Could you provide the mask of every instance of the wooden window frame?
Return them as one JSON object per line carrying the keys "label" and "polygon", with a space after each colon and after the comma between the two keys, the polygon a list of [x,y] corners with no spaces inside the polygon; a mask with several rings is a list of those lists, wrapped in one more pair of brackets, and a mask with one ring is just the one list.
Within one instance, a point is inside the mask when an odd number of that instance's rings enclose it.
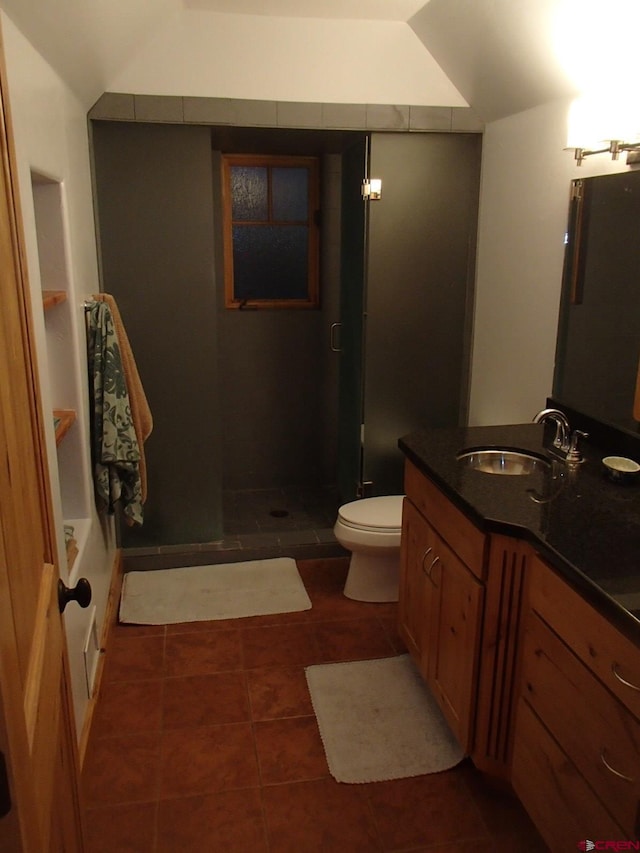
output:
{"label": "wooden window frame", "polygon": [[[319,161],[318,157],[241,154],[228,154],[222,156],[222,197],[224,264],[225,307],[229,309],[318,309],[320,304],[319,293]],[[308,228],[307,283],[307,296],[303,299],[240,299],[235,296],[233,250],[233,225],[258,226],[262,224],[270,226],[279,225],[285,226],[306,224]],[[232,216],[231,171],[232,166],[285,167],[303,167],[309,170],[307,221],[279,222],[271,219],[271,182],[269,178],[269,217],[264,223],[244,220],[235,222]]]}

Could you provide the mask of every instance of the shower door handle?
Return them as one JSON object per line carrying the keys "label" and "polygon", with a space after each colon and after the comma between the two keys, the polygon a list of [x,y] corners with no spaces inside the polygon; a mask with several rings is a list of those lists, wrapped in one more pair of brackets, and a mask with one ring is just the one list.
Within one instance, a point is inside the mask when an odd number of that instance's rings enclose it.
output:
{"label": "shower door handle", "polygon": [[341,347],[336,345],[337,333],[337,329],[341,328],[342,323],[338,322],[333,322],[330,327],[330,348],[332,352],[341,352]]}

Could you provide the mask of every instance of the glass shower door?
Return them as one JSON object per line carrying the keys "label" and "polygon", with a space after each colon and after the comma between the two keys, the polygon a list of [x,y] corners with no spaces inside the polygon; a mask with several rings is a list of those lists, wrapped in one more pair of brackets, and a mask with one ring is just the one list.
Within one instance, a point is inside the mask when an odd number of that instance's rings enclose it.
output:
{"label": "glass shower door", "polygon": [[338,466],[338,486],[342,501],[354,500],[360,493],[362,474],[361,428],[363,413],[363,359],[366,258],[366,207],[361,194],[362,182],[367,173],[368,139],[364,138],[344,152],[342,160],[342,209],[340,331],[338,344],[340,353],[339,393]]}
{"label": "glass shower door", "polygon": [[372,133],[370,144],[370,177],[382,179],[381,199],[367,202],[366,339],[364,348],[363,439],[363,479],[370,484],[369,495],[402,494],[404,459],[398,447],[398,438],[419,428],[453,426],[466,423],[481,139],[478,134],[417,134]]}

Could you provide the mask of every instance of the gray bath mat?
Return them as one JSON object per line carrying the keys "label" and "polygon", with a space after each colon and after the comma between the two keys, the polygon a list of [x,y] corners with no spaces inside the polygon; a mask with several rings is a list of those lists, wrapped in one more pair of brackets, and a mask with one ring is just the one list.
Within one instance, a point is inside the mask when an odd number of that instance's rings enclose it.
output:
{"label": "gray bath mat", "polygon": [[389,658],[306,667],[306,675],[331,775],[339,782],[360,783],[389,780],[437,772],[453,767],[464,758],[464,754],[447,725],[443,716],[408,654]]}
{"label": "gray bath mat", "polygon": [[151,571],[128,572],[124,575],[119,614],[120,621],[126,623],[158,625],[197,621],[215,620],[300,611],[311,609],[311,603],[293,558],[274,558],[225,564],[188,567]]}

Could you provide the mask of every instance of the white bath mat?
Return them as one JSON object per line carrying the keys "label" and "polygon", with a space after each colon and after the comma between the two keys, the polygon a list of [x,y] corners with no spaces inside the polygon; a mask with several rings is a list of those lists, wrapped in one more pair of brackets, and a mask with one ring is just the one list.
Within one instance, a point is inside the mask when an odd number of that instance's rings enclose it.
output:
{"label": "white bath mat", "polygon": [[151,571],[128,572],[124,575],[119,614],[120,621],[126,623],[158,625],[197,621],[215,620],[300,611],[311,609],[311,603],[293,558],[274,558],[225,564],[188,567]]}
{"label": "white bath mat", "polygon": [[465,756],[408,654],[390,658],[312,666],[306,668],[306,675],[331,775],[339,782],[362,783],[395,779],[437,772],[453,767]]}

